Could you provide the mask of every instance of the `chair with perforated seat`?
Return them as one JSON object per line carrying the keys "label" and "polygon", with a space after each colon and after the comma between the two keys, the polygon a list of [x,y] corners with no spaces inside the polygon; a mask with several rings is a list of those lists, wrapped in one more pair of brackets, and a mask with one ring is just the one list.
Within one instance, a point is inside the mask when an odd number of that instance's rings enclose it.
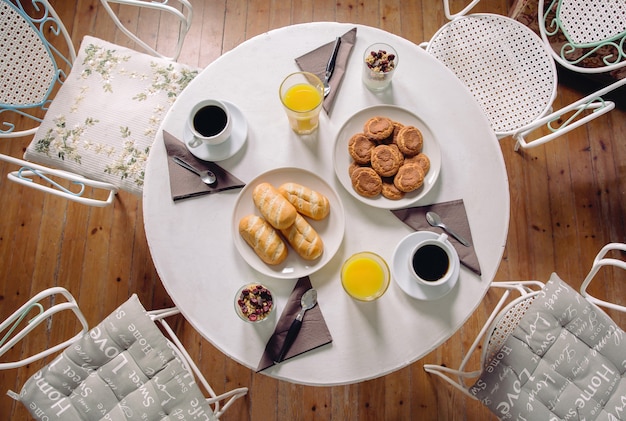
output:
{"label": "chair with perforated seat", "polygon": [[[460,12],[452,14],[448,0],[444,0],[444,10],[449,22],[440,28],[428,42],[422,44],[426,51],[442,62],[465,84],[479,104],[499,140],[511,135],[516,140],[515,149],[535,147],[552,140],[602,115],[614,107],[614,103],[582,100],[554,112],[552,107],[556,96],[558,81],[556,66],[551,53],[538,35],[519,22],[505,16],[483,13],[468,13],[480,0],[474,0]],[[528,141],[527,136],[545,127],[549,130],[549,134],[541,134],[538,138]]]}
{"label": "chair with perforated seat", "polygon": [[[548,5],[544,0],[539,0],[538,9],[538,23],[539,33],[547,49],[558,64],[566,69],[577,73],[591,75],[604,74],[611,75],[615,81],[601,88],[563,109],[562,116],[569,112],[575,112],[568,121],[574,121],[583,110],[589,109],[594,110],[592,115],[581,118],[575,127],[610,111],[615,108],[614,102],[603,99],[606,95],[626,86],[626,0],[595,1],[579,0],[551,0]],[[518,144],[524,147],[532,146],[537,140],[529,141],[527,137],[529,132],[522,130],[513,134]],[[561,116],[545,121],[550,125]]]}
{"label": "chair with perforated seat", "polygon": [[[77,318],[79,331],[72,337],[30,356],[7,362],[0,362],[0,370],[7,370],[25,366],[48,356],[57,356],[24,383],[20,393],[9,391],[9,396],[23,403],[35,419],[74,421],[99,420],[172,420],[176,419],[217,420],[238,399],[246,395],[248,389],[242,386],[219,395],[215,393],[165,319],[179,313],[176,308],[158,310],[147,312],[134,294],[98,325],[89,330],[87,323],[73,296],[65,288],[54,287],[37,294],[0,324],[0,355],[1,361],[28,336],[41,335],[41,327],[48,337],[51,330],[60,330],[72,321],[61,317]],[[201,388],[210,395],[207,399]]]}
{"label": "chair with perforated seat", "polygon": [[[160,123],[178,95],[198,73],[197,69],[176,62],[191,21],[191,6],[187,0],[176,0],[181,7],[175,7],[163,2],[153,2],[141,0],[101,0],[104,7],[122,31],[148,52],[141,52],[90,36],[84,37],[77,51],[74,47],[68,32],[48,0],[0,0],[0,23],[2,42],[0,57],[0,140],[33,135],[23,157],[0,154],[0,159],[19,169],[8,172],[8,178],[22,185],[92,206],[109,206],[120,189],[141,196],[146,162]],[[178,22],[177,41],[172,55],[160,53],[127,29],[108,3],[160,10]]]}
{"label": "chair with perforated seat", "polygon": [[[448,365],[424,364],[424,370],[442,379],[470,398],[479,400],[501,419],[616,419],[626,419],[624,403],[626,399],[626,334],[598,305],[626,313],[626,306],[591,297],[585,290],[603,267],[614,267],[626,271],[626,261],[622,260],[626,252],[626,244],[612,243],[602,248],[596,257],[578,293],[554,273],[546,284],[536,281],[514,282],[493,282],[491,286],[505,291],[457,369]],[[482,344],[478,370],[469,370],[473,356]],[[621,258],[606,257],[610,253],[621,253]],[[511,299],[517,292],[518,298]]]}

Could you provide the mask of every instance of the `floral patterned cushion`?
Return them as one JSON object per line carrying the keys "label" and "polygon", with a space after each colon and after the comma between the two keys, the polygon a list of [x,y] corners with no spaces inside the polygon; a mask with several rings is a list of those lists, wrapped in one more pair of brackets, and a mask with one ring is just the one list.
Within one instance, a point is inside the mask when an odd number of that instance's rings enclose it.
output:
{"label": "floral patterned cushion", "polygon": [[163,118],[178,95],[198,73],[196,69],[180,64],[134,51],[87,35],[83,40],[71,71],[49,108],[45,118],[25,153],[25,160],[79,174],[94,180],[109,182],[121,189],[140,195],[143,187],[145,166],[153,140]]}

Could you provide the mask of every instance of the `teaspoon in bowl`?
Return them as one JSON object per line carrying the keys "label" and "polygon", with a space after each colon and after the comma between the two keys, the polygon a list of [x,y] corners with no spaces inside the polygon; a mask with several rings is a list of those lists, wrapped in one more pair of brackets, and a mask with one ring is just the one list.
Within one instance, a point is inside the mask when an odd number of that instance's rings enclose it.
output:
{"label": "teaspoon in bowl", "polygon": [[436,227],[442,228],[464,245],[464,246],[468,247],[471,245],[463,237],[456,233],[444,224],[438,214],[434,212],[426,212],[426,218],[429,224]]}

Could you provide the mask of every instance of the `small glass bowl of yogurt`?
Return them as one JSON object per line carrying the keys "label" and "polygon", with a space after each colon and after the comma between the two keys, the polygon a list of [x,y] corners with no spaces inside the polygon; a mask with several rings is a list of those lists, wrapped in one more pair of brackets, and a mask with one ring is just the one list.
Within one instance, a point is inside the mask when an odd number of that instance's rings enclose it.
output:
{"label": "small glass bowl of yogurt", "polygon": [[397,52],[392,46],[382,43],[377,43],[369,46],[365,51],[363,57],[363,82],[371,91],[380,91],[386,89],[390,83],[399,61]]}
{"label": "small glass bowl of yogurt", "polygon": [[239,288],[235,296],[234,303],[235,310],[238,316],[243,320],[250,323],[258,323],[270,319],[275,310],[275,304],[273,296],[270,290],[265,286],[259,283],[250,283]]}

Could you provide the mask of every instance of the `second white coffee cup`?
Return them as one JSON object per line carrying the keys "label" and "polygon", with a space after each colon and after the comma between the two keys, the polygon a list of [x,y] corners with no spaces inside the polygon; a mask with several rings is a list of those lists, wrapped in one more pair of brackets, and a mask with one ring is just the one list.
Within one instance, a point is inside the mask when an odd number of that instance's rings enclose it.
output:
{"label": "second white coffee cup", "polygon": [[444,233],[435,238],[425,239],[416,245],[410,254],[410,258],[408,262],[410,272],[419,284],[427,286],[438,286],[449,282],[460,264],[459,258],[457,252],[448,240],[448,236]]}
{"label": "second white coffee cup", "polygon": [[199,146],[203,143],[209,145],[218,145],[229,139],[232,131],[232,117],[226,104],[218,100],[212,99],[207,99],[196,104],[192,109],[188,118],[187,124],[194,137],[187,142],[189,147],[195,148]]}

